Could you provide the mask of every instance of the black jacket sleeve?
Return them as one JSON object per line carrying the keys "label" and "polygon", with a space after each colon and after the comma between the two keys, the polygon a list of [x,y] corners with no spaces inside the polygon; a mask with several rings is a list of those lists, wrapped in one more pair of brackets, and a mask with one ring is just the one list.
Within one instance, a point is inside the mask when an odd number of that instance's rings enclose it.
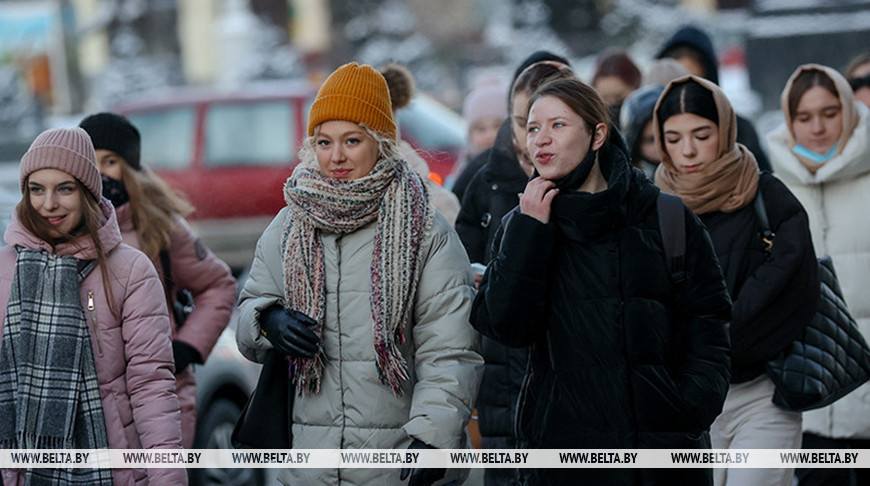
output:
{"label": "black jacket sleeve", "polygon": [[775,235],[770,259],[766,260],[751,273],[734,299],[734,306],[731,333],[733,348],[733,365],[738,366],[769,361],[797,337],[814,314],[819,297],[819,284],[818,267],[811,237],[807,214],[798,200],[779,180],[771,176],[761,178],[762,192],[771,228]]}
{"label": "black jacket sleeve", "polygon": [[468,185],[461,203],[460,211],[455,224],[455,228],[468,255],[470,262],[475,263],[485,263],[486,246],[489,232],[489,227],[484,227],[481,223],[488,210],[489,203],[485,198],[486,194],[481,189],[481,185],[486,183],[483,171],[479,171]]}
{"label": "black jacket sleeve", "polygon": [[547,313],[547,283],[550,277],[549,263],[554,249],[555,230],[552,224],[544,224],[533,218],[523,214],[518,209],[508,213],[493,243],[499,250],[492,252],[495,256],[489,264],[472,307],[471,320],[473,327],[483,334],[507,346],[518,347],[530,346],[544,331]]}
{"label": "black jacket sleeve", "polygon": [[468,162],[466,166],[459,175],[454,183],[452,190],[459,200],[462,201],[469,184],[478,171],[484,166],[489,159],[492,148],[485,150],[470,160]]}
{"label": "black jacket sleeve", "polygon": [[737,142],[745,146],[755,157],[760,171],[772,172],[773,170],[765,152],[761,144],[756,130],[751,121],[741,116],[737,116]]}
{"label": "black jacket sleeve", "polygon": [[677,314],[675,335],[681,355],[674,379],[690,415],[694,418],[700,430],[706,430],[720,412],[730,384],[730,343],[728,324],[731,317],[731,300],[710,237],[700,221],[690,210],[686,209],[686,281],[677,286],[676,305]]}

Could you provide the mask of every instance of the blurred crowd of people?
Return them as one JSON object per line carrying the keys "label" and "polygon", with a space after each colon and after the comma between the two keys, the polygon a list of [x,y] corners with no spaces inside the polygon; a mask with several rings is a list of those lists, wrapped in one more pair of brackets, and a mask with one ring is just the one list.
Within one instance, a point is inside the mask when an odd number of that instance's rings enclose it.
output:
{"label": "blurred crowd of people", "polygon": [[[750,121],[736,114],[718,83],[718,63],[711,38],[697,27],[684,27],[667,40],[644,73],[624,50],[605,49],[588,84],[579,78],[564,55],[538,50],[518,63],[509,83],[490,76],[480,80],[464,101],[462,114],[468,125],[468,147],[444,187],[429,178],[427,164],[402,137],[396,112],[408,104],[415,90],[412,73],[397,63],[378,68],[348,62],[323,81],[310,110],[307,137],[282,192],[287,204],[263,233],[237,302],[232,272],[197,237],[185,218],[194,209],[140,161],[141,140],[136,126],[113,112],[88,115],[77,127],[45,130],[20,161],[21,198],[0,248],[0,448],[190,448],[196,419],[194,366],[203,363],[238,305],[237,346],[251,362],[278,355],[293,395],[289,410],[293,448],[457,449],[462,448],[652,449],[867,448],[870,438],[870,388],[866,384],[828,407],[803,413],[772,404],[775,386],[765,366],[795,340],[815,313],[819,296],[817,257],[831,256],[836,263],[844,297],[863,334],[870,334],[870,301],[861,297],[870,279],[870,234],[860,217],[870,197],[870,53],[859,54],[843,73],[823,64],[798,65],[781,92],[782,124],[762,140]],[[858,469],[489,469],[484,472],[486,485],[579,483],[625,485],[655,484],[776,485],[866,484],[867,474]],[[281,469],[281,484],[462,484],[469,470],[409,467],[402,469]],[[183,469],[28,469],[2,470],[3,484],[187,484]],[[681,255],[669,253],[669,231],[684,245]],[[776,236],[776,245],[760,237],[765,223]],[[755,202],[761,197],[767,210],[763,224]]]}

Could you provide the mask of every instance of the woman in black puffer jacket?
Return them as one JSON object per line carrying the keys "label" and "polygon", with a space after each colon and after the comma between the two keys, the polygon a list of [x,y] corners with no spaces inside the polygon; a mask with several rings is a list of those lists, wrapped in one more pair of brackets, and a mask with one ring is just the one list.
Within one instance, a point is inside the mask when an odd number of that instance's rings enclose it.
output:
{"label": "woman in black puffer jacket", "polygon": [[[549,80],[575,76],[568,66],[554,59],[544,58],[520,70],[510,92],[510,112],[515,115],[500,127],[493,147],[489,152],[489,160],[475,175],[467,186],[455,227],[471,262],[488,263],[492,256],[492,242],[504,216],[519,203],[518,193],[522,192],[534,168],[523,150],[517,148],[517,140],[525,141],[525,117],[528,100],[538,87]],[[485,362],[485,368],[476,405],[483,449],[513,449],[517,447],[514,425],[517,400],[528,360],[528,350],[524,348],[509,348],[484,335],[481,341],[481,349]],[[499,468],[486,468],[484,483],[488,486],[508,486],[518,484],[513,470]]]}
{"label": "woman in black puffer jacket", "polygon": [[[516,419],[520,443],[526,448],[662,448],[709,449],[708,428],[721,409],[729,382],[729,344],[727,327],[731,304],[710,239],[697,217],[683,207],[686,234],[685,281],[673,281],[665,258],[657,210],[658,189],[629,165],[625,147],[611,130],[604,104],[596,92],[577,79],[561,79],[540,86],[529,102],[527,146],[539,176],[529,181],[520,200],[520,207],[508,214],[495,244],[498,249],[486,272],[472,310],[472,323],[480,332],[510,346],[533,346]],[[611,485],[712,484],[710,469],[622,469],[522,469],[527,484],[606,484]]]}
{"label": "woman in black puffer jacket", "polygon": [[[654,180],[663,191],[677,195],[698,215],[709,231],[733,301],[733,317],[729,328],[732,347],[731,385],[721,414],[711,426],[712,445],[717,449],[796,449],[801,447],[801,413],[780,409],[772,403],[774,384],[765,372],[766,363],[780,354],[802,331],[815,313],[819,296],[818,269],[806,211],[785,185],[770,173],[759,171],[753,153],[736,141],[736,119],[729,101],[718,86],[702,78],[687,76],[674,80],[666,87],[655,108],[653,121],[657,146],[662,158]],[[794,474],[793,468],[719,468],[715,471],[716,485],[768,485],[791,486]],[[762,197],[774,242],[768,249],[761,237],[762,229],[755,203],[758,193]]]}

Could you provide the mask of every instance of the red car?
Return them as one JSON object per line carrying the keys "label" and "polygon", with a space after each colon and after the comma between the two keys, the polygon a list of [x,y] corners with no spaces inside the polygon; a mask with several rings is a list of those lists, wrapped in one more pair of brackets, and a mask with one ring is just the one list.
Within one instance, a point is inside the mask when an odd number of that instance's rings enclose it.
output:
{"label": "red car", "polygon": [[[184,193],[197,210],[190,218],[205,243],[236,271],[250,264],[257,239],[268,223],[284,205],[282,187],[297,162],[296,155],[307,130],[307,116],[316,91],[307,83],[284,83],[246,86],[242,91],[181,90],[161,95],[154,95],[115,107],[113,111],[125,114],[142,134],[142,161],[176,189]],[[433,173],[433,179],[447,178],[465,142],[465,124],[460,116],[431,98],[419,96],[398,113],[402,136],[426,158]]]}

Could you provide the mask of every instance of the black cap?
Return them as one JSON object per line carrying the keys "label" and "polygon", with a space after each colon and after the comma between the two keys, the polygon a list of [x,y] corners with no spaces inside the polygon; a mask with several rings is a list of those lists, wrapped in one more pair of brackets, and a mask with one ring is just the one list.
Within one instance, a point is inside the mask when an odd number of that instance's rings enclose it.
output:
{"label": "black cap", "polygon": [[89,134],[96,150],[103,149],[110,150],[121,156],[130,167],[137,171],[141,171],[140,157],[141,139],[139,131],[124,117],[115,113],[104,112],[91,115],[82,120],[79,126]]}
{"label": "black cap", "polygon": [[544,61],[555,61],[570,66],[569,60],[559,55],[544,50],[540,50],[533,53],[526,57],[516,69],[513,76],[511,84],[515,83],[520,74],[528,67],[536,63]]}

